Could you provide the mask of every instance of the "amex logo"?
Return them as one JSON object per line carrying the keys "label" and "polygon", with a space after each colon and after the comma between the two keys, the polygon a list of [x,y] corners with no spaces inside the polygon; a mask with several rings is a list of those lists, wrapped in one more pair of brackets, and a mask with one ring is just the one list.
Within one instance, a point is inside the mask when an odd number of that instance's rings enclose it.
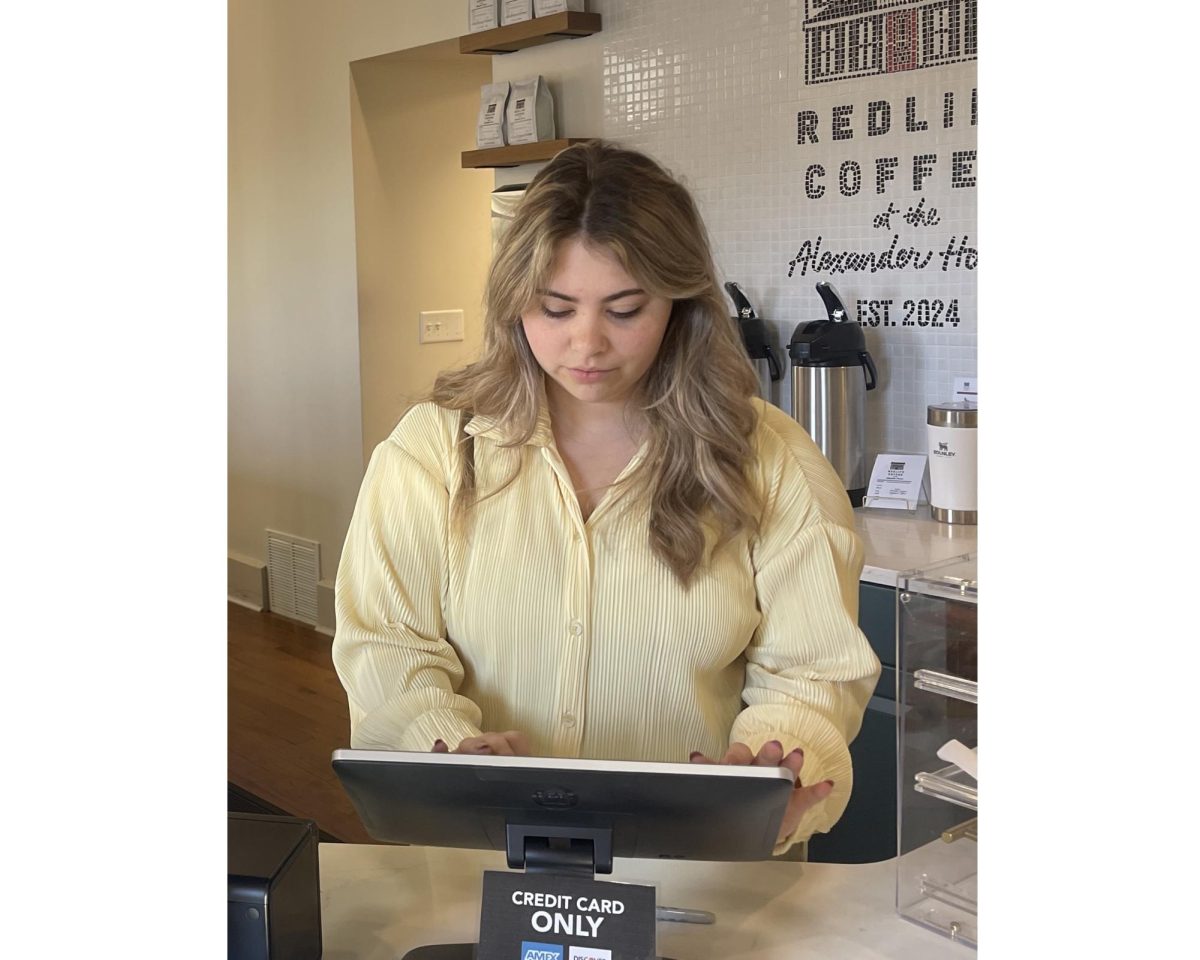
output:
{"label": "amex logo", "polygon": [[535,942],[523,941],[521,947],[520,960],[564,960],[564,950],[562,945],[555,945]]}

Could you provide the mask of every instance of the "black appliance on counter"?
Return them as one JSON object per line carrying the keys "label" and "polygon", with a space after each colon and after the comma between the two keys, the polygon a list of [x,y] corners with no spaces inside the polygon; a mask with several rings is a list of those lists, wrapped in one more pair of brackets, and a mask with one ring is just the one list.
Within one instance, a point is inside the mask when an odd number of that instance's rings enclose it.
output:
{"label": "black appliance on counter", "polygon": [[815,285],[827,311],[827,319],[803,322],[796,327],[788,347],[793,366],[792,414],[804,427],[836,470],[854,507],[862,506],[869,477],[866,449],[866,392],[875,389],[877,382],[876,366],[866,348],[862,326],[850,317],[836,289],[826,280]]}
{"label": "black appliance on counter", "polygon": [[760,387],[759,394],[765,402],[776,403],[773,384],[782,379],[783,373],[781,363],[772,346],[774,338],[770,328],[763,319],[759,318],[754,308],[736,282],[728,282],[723,285],[733,302],[738,314],[736,318],[744,345],[758,375]]}
{"label": "black appliance on counter", "polygon": [[318,849],[318,832],[315,821],[290,817],[229,812],[228,817],[228,957],[232,960],[318,960],[322,954]]}

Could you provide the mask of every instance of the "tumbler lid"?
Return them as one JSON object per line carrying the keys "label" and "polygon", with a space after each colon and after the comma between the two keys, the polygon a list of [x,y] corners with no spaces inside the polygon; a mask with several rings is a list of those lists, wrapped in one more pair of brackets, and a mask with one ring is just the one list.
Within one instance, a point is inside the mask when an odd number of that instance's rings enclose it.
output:
{"label": "tumbler lid", "polygon": [[963,401],[956,401],[937,404],[929,404],[927,410],[927,424],[942,427],[956,427],[977,428],[978,408],[976,404]]}

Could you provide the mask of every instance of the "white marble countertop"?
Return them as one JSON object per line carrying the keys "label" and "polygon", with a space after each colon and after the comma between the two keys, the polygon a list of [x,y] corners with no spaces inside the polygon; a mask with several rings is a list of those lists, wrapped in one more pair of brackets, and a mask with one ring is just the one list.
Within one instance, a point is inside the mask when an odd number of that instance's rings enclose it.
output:
{"label": "white marble countertop", "polygon": [[[718,918],[712,926],[662,921],[657,925],[659,953],[682,960],[805,960],[971,960],[975,951],[900,918],[894,911],[895,862],[845,865],[774,861],[750,863],[617,860],[610,879],[657,885],[659,903],[712,911]],[[412,947],[432,943],[477,941],[483,869],[506,870],[503,853],[436,848],[325,843],[319,845],[324,960],[397,960]]]}
{"label": "white marble countertop", "polygon": [[977,551],[977,529],[975,525],[947,524],[932,519],[928,505],[922,505],[915,515],[900,511],[858,508],[854,510],[857,531],[865,546],[865,561],[861,581],[895,587],[899,572],[922,568],[936,562]]}

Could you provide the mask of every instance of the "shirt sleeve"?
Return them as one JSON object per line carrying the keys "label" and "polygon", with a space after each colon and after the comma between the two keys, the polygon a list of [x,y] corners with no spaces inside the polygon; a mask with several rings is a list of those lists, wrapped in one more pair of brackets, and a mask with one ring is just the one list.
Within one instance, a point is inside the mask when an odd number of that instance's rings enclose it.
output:
{"label": "shirt sleeve", "polygon": [[429,751],[440,738],[453,750],[463,738],[480,735],[481,711],[471,700],[457,694],[464,677],[461,660],[444,633],[443,598],[446,587],[449,493],[443,470],[435,470],[426,445],[413,444],[416,454],[402,443],[399,430],[375,449],[364,477],[343,550],[335,582],[336,631],[333,646],[333,663],[348,696],[353,748]]}
{"label": "shirt sleeve", "polygon": [[787,435],[768,481],[767,506],[754,555],[756,587],[762,622],[746,652],[745,707],[732,724],[731,742],[742,741],[755,752],[772,738],[780,741],[786,754],[798,747],[805,751],[800,781],[805,787],[827,779],[834,782],[832,794],[807,812],[796,829],[775,848],[776,855],[817,832],[827,832],[846,810],[854,779],[848,745],[858,732],[882,666],[857,624],[859,578],[863,563],[863,547],[853,528],[853,515],[839,479],[809,438],[797,428],[797,435]]}

